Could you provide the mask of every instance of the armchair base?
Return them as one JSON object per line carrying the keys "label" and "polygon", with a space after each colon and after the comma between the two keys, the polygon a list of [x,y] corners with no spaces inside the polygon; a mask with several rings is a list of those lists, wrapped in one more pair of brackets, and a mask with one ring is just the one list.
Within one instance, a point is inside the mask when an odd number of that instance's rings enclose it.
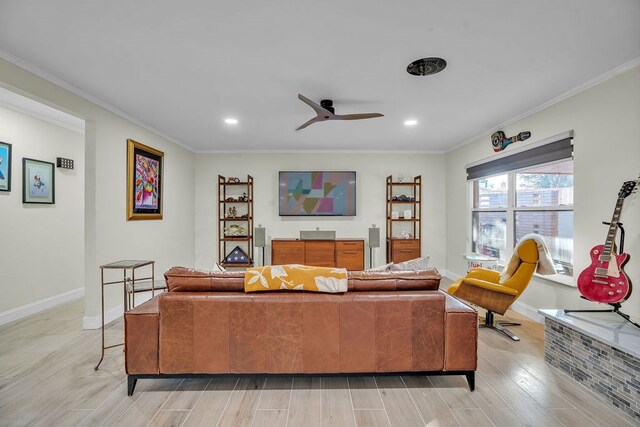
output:
{"label": "armchair base", "polygon": [[512,322],[502,322],[494,320],[494,313],[488,310],[485,317],[485,322],[480,324],[479,327],[493,329],[497,331],[502,333],[510,338],[515,341],[519,341],[521,339],[508,329],[503,326],[520,326],[520,323]]}

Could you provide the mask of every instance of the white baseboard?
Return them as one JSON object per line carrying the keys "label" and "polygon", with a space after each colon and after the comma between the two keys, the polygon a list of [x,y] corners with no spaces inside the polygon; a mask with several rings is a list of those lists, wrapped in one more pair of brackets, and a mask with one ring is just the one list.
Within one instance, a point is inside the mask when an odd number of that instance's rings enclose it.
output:
{"label": "white baseboard", "polygon": [[442,270],[442,273],[441,273],[443,277],[446,277],[454,281],[455,281],[462,278],[463,276],[458,275],[450,271],[446,270]]}
{"label": "white baseboard", "polygon": [[[124,310],[123,303],[117,306],[107,310],[105,313],[105,325],[123,316]],[[83,316],[83,329],[99,329],[101,326],[101,315],[100,314],[93,316]],[[147,292],[143,292],[136,294],[136,306],[137,306],[151,299],[151,291]]]}
{"label": "white baseboard", "polygon": [[[538,310],[520,301],[516,301],[510,308],[516,312],[525,316],[539,323],[544,323],[544,317],[538,313]],[[442,273],[443,276],[455,281],[463,277],[461,276],[446,270],[443,270]]]}
{"label": "white baseboard", "polygon": [[[83,329],[99,329],[101,326],[101,315],[100,314],[93,316],[83,316]],[[118,318],[122,316],[124,311],[124,307],[121,303],[120,305],[106,311],[105,314],[105,325]]]}
{"label": "white baseboard", "polygon": [[46,310],[57,306],[84,297],[84,287],[80,287],[60,294],[33,302],[4,312],[0,313],[0,326]]}
{"label": "white baseboard", "polygon": [[538,313],[538,309],[536,309],[520,301],[516,301],[511,305],[510,309],[527,317],[530,319],[542,324],[544,323],[544,317]]}

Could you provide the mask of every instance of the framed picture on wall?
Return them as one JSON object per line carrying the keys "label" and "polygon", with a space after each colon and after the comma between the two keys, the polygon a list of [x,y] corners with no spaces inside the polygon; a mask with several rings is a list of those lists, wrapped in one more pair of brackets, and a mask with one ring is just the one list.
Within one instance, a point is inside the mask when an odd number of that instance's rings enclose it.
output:
{"label": "framed picture on wall", "polygon": [[22,179],[23,183],[22,202],[28,204],[55,204],[55,163],[27,158],[23,158],[22,167],[23,165]]}
{"label": "framed picture on wall", "polygon": [[0,191],[4,191],[8,192],[11,191],[11,175],[12,153],[12,145],[8,143],[2,142],[0,140]]}
{"label": "framed picture on wall", "polygon": [[356,216],[356,171],[279,171],[279,216]]}
{"label": "framed picture on wall", "polygon": [[164,153],[128,138],[127,143],[127,220],[147,220],[162,219],[162,170]]}

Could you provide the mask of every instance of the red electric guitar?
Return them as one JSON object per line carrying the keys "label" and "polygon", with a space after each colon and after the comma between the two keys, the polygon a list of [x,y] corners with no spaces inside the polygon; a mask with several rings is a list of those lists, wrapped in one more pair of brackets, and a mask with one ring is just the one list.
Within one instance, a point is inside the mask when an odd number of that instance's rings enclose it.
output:
{"label": "red electric guitar", "polygon": [[615,239],[624,199],[630,195],[639,184],[640,180],[625,182],[620,190],[606,240],[604,245],[598,245],[592,248],[590,253],[591,259],[591,265],[584,270],[579,276],[577,282],[578,289],[585,298],[591,301],[602,303],[613,304],[625,301],[631,294],[632,286],[628,277],[622,269],[629,259],[629,255],[625,253],[616,254]]}

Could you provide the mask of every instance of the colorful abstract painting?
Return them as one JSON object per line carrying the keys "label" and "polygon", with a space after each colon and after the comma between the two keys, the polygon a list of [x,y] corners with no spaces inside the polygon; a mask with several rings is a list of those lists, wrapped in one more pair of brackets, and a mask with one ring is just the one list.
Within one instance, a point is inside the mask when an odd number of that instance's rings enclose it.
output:
{"label": "colorful abstract painting", "polygon": [[127,220],[147,220],[162,219],[162,182],[163,152],[130,139],[127,142]]}
{"label": "colorful abstract painting", "polygon": [[280,172],[279,179],[279,212],[281,216],[356,216],[356,172],[325,172],[317,171],[315,172]]}
{"label": "colorful abstract painting", "polygon": [[141,154],[136,154],[135,159],[136,176],[135,187],[135,209],[158,209],[158,182],[159,161]]}

